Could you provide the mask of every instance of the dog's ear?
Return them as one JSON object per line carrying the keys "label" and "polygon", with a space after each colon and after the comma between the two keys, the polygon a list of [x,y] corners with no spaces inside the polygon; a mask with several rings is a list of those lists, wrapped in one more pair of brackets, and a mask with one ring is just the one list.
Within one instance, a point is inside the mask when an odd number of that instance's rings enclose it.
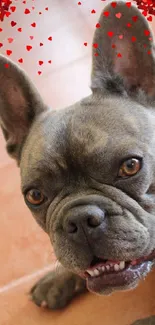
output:
{"label": "dog's ear", "polygon": [[29,132],[29,130],[36,116],[44,112],[47,108],[44,104],[39,94],[22,69],[21,69],[15,64],[11,61],[6,58],[7,57],[0,56],[0,125],[2,129],[6,142],[6,147],[9,154],[19,162],[22,146]]}
{"label": "dog's ear", "polygon": [[148,97],[155,98],[155,73],[154,48],[152,40],[153,37],[147,21],[138,9],[132,3],[116,2],[106,6],[100,17],[99,23],[96,29],[93,42],[93,54],[92,77],[91,87],[94,92],[98,89],[106,90],[122,93],[123,91],[127,93],[135,92],[139,89],[146,93]]}

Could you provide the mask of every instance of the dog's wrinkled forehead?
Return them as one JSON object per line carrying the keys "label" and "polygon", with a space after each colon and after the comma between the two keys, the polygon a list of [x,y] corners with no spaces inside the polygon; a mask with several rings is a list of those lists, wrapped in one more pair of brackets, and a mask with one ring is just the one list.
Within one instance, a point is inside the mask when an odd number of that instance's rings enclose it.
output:
{"label": "dog's wrinkled forehead", "polygon": [[72,160],[76,163],[84,163],[85,158],[102,155],[103,158],[105,152],[110,157],[114,157],[115,153],[124,155],[141,153],[140,149],[144,150],[146,145],[150,142],[152,129],[147,127],[152,124],[152,117],[140,104],[136,103],[129,99],[125,99],[115,96],[103,97],[101,94],[99,97],[91,96],[80,102],[70,107],[65,110],[53,113],[51,112],[44,114],[33,127],[29,135],[22,154],[21,166],[25,165],[27,169],[35,169],[42,161],[42,167],[44,163],[54,168],[56,162],[67,168],[67,162]]}

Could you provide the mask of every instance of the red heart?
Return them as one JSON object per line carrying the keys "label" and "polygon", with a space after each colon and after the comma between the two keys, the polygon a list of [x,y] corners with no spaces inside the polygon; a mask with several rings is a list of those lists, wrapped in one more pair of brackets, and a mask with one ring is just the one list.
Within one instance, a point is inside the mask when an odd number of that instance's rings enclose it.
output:
{"label": "red heart", "polygon": [[87,46],[87,42],[86,43],[85,41],[84,46]]}
{"label": "red heart", "polygon": [[43,43],[40,43],[40,46],[43,46]]}
{"label": "red heart", "polygon": [[81,5],[81,2],[78,2],[78,5]]}
{"label": "red heart", "polygon": [[116,13],[115,16],[119,19],[120,19],[122,15],[119,11],[119,13]]}
{"label": "red heart", "polygon": [[114,44],[112,44],[112,48],[116,48],[116,45]]}
{"label": "red heart", "polygon": [[0,28],[0,32],[4,31],[2,30],[4,29]]}
{"label": "red heart", "polygon": [[22,32],[22,28],[18,28],[18,31],[21,32]]}
{"label": "red heart", "polygon": [[5,66],[5,68],[9,68],[9,64],[7,63],[3,66]]}
{"label": "red heart", "polygon": [[16,7],[15,6],[11,6],[10,8],[12,12],[15,12],[16,11]]}
{"label": "red heart", "polygon": [[6,50],[6,53],[9,57],[12,53],[12,51],[10,50]]}
{"label": "red heart", "polygon": [[127,27],[131,27],[132,26],[131,23],[127,23]]}
{"label": "red heart", "polygon": [[115,8],[117,4],[116,2],[112,2],[111,5],[114,9]]}
{"label": "red heart", "polygon": [[13,42],[13,38],[8,38],[8,42],[11,43]]}
{"label": "red heart", "polygon": [[51,36],[47,39],[50,41],[52,41],[52,36]]}
{"label": "red heart", "polygon": [[30,14],[30,11],[27,7],[24,12],[26,14]]}
{"label": "red heart", "polygon": [[15,21],[11,21],[11,25],[12,27],[16,26],[17,23]]}
{"label": "red heart", "polygon": [[48,7],[46,7],[45,10],[48,11]]}
{"label": "red heart", "polygon": [[21,57],[18,61],[19,63],[23,63],[23,59]]}
{"label": "red heart", "polygon": [[40,60],[39,63],[40,67],[44,62]]}
{"label": "red heart", "polygon": [[132,19],[135,23],[136,22],[138,18],[137,16],[133,16]]}
{"label": "red heart", "polygon": [[38,71],[38,75],[41,75],[42,72],[40,71]]}
{"label": "red heart", "polygon": [[131,2],[126,2],[126,5],[129,9],[131,6]]}
{"label": "red heart", "polygon": [[101,26],[98,22],[96,25],[96,28],[100,28]]}
{"label": "red heart", "polygon": [[33,40],[34,38],[34,36],[30,36],[30,39]]}
{"label": "red heart", "polygon": [[136,41],[136,37],[134,36],[132,36],[131,41],[134,42]]}
{"label": "red heart", "polygon": [[34,8],[36,7],[32,6],[32,10],[36,9]]}
{"label": "red heart", "polygon": [[24,0],[23,3],[24,4],[26,4],[26,1]]}
{"label": "red heart", "polygon": [[146,19],[151,22],[152,20],[152,16],[150,16]]}
{"label": "red heart", "polygon": [[3,43],[0,43],[0,48],[3,47]]}
{"label": "red heart", "polygon": [[150,55],[151,53],[150,49],[147,53]]}
{"label": "red heart", "polygon": [[36,27],[36,23],[35,22],[31,24],[32,27]]}
{"label": "red heart", "polygon": [[121,35],[123,34],[119,35],[119,39],[123,39],[123,35]]}
{"label": "red heart", "polygon": [[98,48],[98,43],[94,43],[93,46],[94,48]]}
{"label": "red heart", "polygon": [[47,62],[50,64],[53,62],[50,60]]}
{"label": "red heart", "polygon": [[96,12],[94,9],[90,12],[93,14],[97,13]]}
{"label": "red heart", "polygon": [[39,12],[39,15],[43,14],[41,13],[43,12]]}
{"label": "red heart", "polygon": [[32,46],[28,45],[26,47],[27,51],[30,51],[32,48]]}
{"label": "red heart", "polygon": [[98,53],[94,53],[94,56],[99,56],[99,54]]}
{"label": "red heart", "polygon": [[142,12],[143,16],[145,16],[146,17],[148,13],[146,12],[148,11],[144,11]]}
{"label": "red heart", "polygon": [[9,12],[5,12],[5,16],[8,17],[12,14]]}
{"label": "red heart", "polygon": [[118,52],[117,57],[122,57],[121,53],[119,53]]}
{"label": "red heart", "polygon": [[103,15],[107,17],[109,16],[109,12],[107,11],[102,13],[104,14]]}
{"label": "red heart", "polygon": [[148,30],[144,30],[144,34],[147,36],[151,35],[150,34],[150,31]]}
{"label": "red heart", "polygon": [[111,31],[110,31],[107,33],[109,37],[111,37],[115,34]]}

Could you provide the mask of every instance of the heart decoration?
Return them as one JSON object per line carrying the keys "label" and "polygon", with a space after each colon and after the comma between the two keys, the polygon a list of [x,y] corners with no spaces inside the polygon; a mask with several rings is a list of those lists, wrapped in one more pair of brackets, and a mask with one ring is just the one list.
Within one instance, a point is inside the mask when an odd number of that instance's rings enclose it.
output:
{"label": "heart decoration", "polygon": [[104,14],[103,15],[106,17],[110,16],[109,15],[109,12],[107,11],[102,13]]}
{"label": "heart decoration", "polygon": [[26,14],[30,14],[30,11],[27,7],[24,12]]}
{"label": "heart decoration", "polygon": [[27,45],[26,47],[27,51],[28,51],[32,50],[32,46],[31,45]]}
{"label": "heart decoration", "polygon": [[[20,34],[23,30],[19,25],[18,27],[18,23],[14,18],[13,20],[13,15],[16,11],[18,9],[16,5],[13,0],[0,0],[0,22],[6,19],[11,16],[10,24],[12,28],[16,28]],[[132,0],[137,3],[137,7],[138,7],[149,22],[152,22],[152,15],[155,15],[155,0]],[[24,6],[23,14],[32,16],[32,20],[30,24],[31,28],[36,28],[37,30],[37,25],[35,21],[33,21],[33,10],[35,10],[35,6],[28,7],[28,0],[21,0]],[[126,24],[127,27],[130,28],[138,21],[138,16],[133,16],[131,21],[127,21]],[[33,49],[32,45],[29,44],[25,46],[26,51],[30,53]],[[42,15],[46,12],[49,12],[49,8],[45,7],[43,12],[39,11],[37,15]],[[110,15],[110,12],[104,10],[103,15],[107,20]],[[110,30],[107,33],[107,37],[112,38],[114,35],[114,31]],[[121,19],[122,13],[116,11],[115,15],[116,19]],[[14,40],[9,34],[7,39],[9,44],[13,43]],[[112,8],[117,8],[117,1],[114,1],[110,3]],[[11,56],[12,54],[12,49],[6,49],[6,55]],[[126,5],[129,9],[132,5],[131,1],[126,0]],[[145,30],[144,35],[148,38],[150,34],[149,30]],[[133,35],[131,38],[131,42],[137,42],[136,37]],[[38,65],[43,66],[45,61],[38,60]],[[17,60],[21,65],[24,61],[22,57]],[[96,14],[95,8],[90,9],[91,14]],[[97,29],[101,28],[100,22],[95,24]],[[51,41],[53,40],[52,36],[47,37],[47,41]],[[97,49],[99,44],[95,43],[94,42],[93,47]],[[42,47],[44,46],[44,42],[40,42],[38,46]],[[89,45],[86,41],[82,44],[86,47]],[[82,1],[78,1],[77,4],[78,6],[82,5]],[[34,39],[33,34],[29,38],[32,42]],[[121,53],[117,53],[117,57],[120,58],[122,57]],[[119,35],[118,37],[120,40],[123,39],[123,35]],[[96,51],[93,55],[97,56],[100,54]],[[37,71],[38,75],[42,75],[42,71]],[[113,50],[116,46],[115,44],[111,44]],[[2,42],[0,42],[0,48],[4,46]],[[48,60],[48,63],[51,64],[53,60]],[[2,32],[4,28],[0,27],[0,32]],[[6,65],[7,69],[10,65]],[[149,50],[147,54],[150,54]],[[100,1],[106,1],[102,0]]]}
{"label": "heart decoration", "polygon": [[21,57],[18,61],[19,63],[23,63],[23,59]]}
{"label": "heart decoration", "polygon": [[14,27],[15,27],[17,23],[15,21],[11,21],[11,26]]}
{"label": "heart decoration", "polygon": [[8,38],[8,42],[11,43],[13,42],[13,38]]}
{"label": "heart decoration", "polygon": [[6,50],[6,54],[9,56],[12,54],[12,50]]}
{"label": "heart decoration", "polygon": [[120,19],[122,16],[122,14],[120,12],[115,14],[116,18]]}

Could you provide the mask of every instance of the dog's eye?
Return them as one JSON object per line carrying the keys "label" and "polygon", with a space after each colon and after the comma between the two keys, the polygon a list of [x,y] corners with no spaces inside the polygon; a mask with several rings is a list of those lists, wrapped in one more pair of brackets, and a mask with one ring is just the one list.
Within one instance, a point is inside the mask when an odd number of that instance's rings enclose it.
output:
{"label": "dog's eye", "polygon": [[26,197],[27,202],[31,204],[36,206],[42,204],[44,201],[45,197],[41,191],[36,189],[32,189],[28,191],[25,197]]}
{"label": "dog's eye", "polygon": [[119,170],[118,176],[121,177],[129,177],[135,175],[141,168],[141,159],[136,158],[133,158],[129,159],[125,161],[124,161]]}

